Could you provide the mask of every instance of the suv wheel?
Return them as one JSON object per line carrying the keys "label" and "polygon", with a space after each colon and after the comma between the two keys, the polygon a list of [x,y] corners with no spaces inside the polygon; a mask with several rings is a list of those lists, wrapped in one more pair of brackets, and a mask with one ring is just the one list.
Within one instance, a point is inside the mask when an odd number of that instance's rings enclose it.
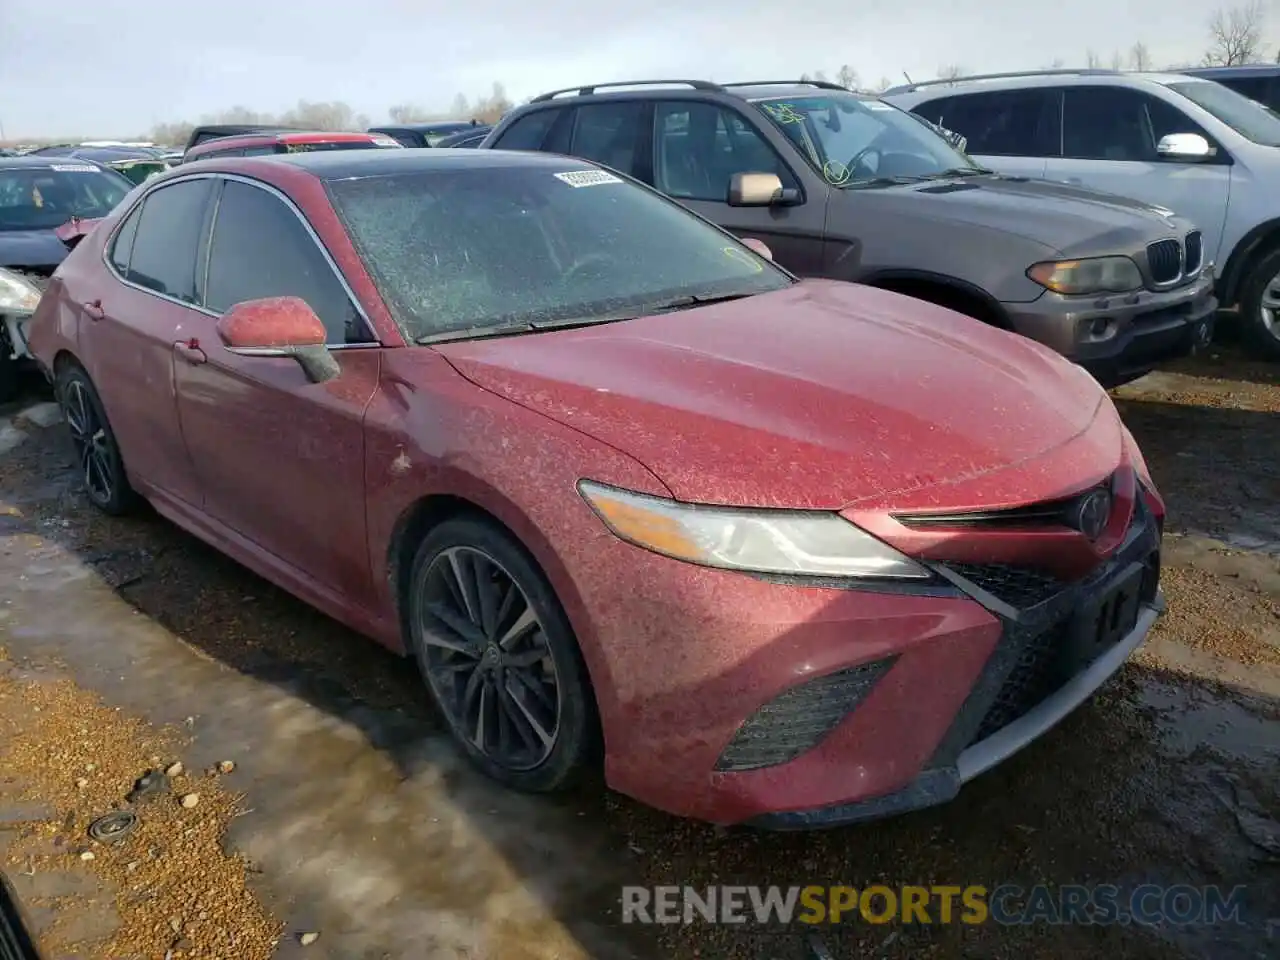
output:
{"label": "suv wheel", "polygon": [[1264,256],[1254,267],[1246,279],[1241,291],[1240,304],[1240,316],[1244,336],[1258,353],[1269,359],[1280,360],[1280,249],[1275,249]]}

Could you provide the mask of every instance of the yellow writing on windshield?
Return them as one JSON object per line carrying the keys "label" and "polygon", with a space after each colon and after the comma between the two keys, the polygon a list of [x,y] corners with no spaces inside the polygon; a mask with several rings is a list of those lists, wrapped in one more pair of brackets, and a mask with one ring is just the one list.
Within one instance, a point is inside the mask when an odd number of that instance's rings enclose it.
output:
{"label": "yellow writing on windshield", "polygon": [[768,103],[761,106],[780,124],[804,123],[806,116],[791,103]]}
{"label": "yellow writing on windshield", "polygon": [[849,181],[852,175],[852,170],[846,165],[834,160],[827,160],[823,163],[822,170],[824,178],[833,186],[841,186]]}
{"label": "yellow writing on windshield", "polygon": [[753,272],[758,273],[764,270],[763,264],[749,253],[738,247],[725,246],[722,250],[726,256],[742,263],[751,268]]}

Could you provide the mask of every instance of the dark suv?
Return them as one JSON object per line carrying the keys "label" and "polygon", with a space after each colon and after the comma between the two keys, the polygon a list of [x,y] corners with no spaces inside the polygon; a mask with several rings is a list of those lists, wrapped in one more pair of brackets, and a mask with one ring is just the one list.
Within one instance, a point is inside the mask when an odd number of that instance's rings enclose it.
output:
{"label": "dark suv", "polygon": [[1280,63],[1262,63],[1185,69],[1179,72],[1187,75],[1215,81],[1273,110],[1280,111]]}
{"label": "dark suv", "polygon": [[585,157],[653,186],[736,235],[763,240],[779,263],[798,274],[868,283],[931,301],[1039,340],[1086,366],[1104,383],[1121,383],[1209,341],[1215,309],[1211,266],[1202,261],[1199,232],[1192,224],[1147,204],[1064,185],[996,174],[977,166],[929,125],[883,101],[824,82],[758,82],[721,85],[703,81],[641,81],[587,86],[545,94],[506,115],[481,148],[547,151]]}

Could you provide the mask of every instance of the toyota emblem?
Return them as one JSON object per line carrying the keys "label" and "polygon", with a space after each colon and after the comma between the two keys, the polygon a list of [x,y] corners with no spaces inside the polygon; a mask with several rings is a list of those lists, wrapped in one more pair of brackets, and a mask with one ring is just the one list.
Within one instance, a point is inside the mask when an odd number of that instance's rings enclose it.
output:
{"label": "toyota emblem", "polygon": [[1097,540],[1103,533],[1110,517],[1112,501],[1109,491],[1099,488],[1082,498],[1075,511],[1075,526],[1091,540]]}

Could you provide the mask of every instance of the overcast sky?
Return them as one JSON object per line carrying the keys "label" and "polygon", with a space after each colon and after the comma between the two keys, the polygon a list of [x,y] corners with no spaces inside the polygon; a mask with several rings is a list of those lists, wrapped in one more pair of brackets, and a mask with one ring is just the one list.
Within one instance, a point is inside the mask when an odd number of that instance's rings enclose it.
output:
{"label": "overcast sky", "polygon": [[549,88],[614,79],[699,76],[717,80],[778,78],[851,64],[864,80],[932,77],[943,64],[956,63],[975,71],[1037,68],[1059,59],[1082,66],[1090,46],[1105,58],[1142,40],[1157,64],[1198,59],[1205,48],[1210,5],[1200,0],[1078,0],[1065,4],[1034,0],[660,0],[632,4],[555,0],[231,0],[189,4],[171,0],[0,0],[0,121],[6,137],[137,136],[161,121],[191,120],[235,105],[276,113],[300,100],[342,100],[374,120],[385,120],[388,106],[409,102],[444,111],[458,93],[484,96],[498,79],[516,103]]}

